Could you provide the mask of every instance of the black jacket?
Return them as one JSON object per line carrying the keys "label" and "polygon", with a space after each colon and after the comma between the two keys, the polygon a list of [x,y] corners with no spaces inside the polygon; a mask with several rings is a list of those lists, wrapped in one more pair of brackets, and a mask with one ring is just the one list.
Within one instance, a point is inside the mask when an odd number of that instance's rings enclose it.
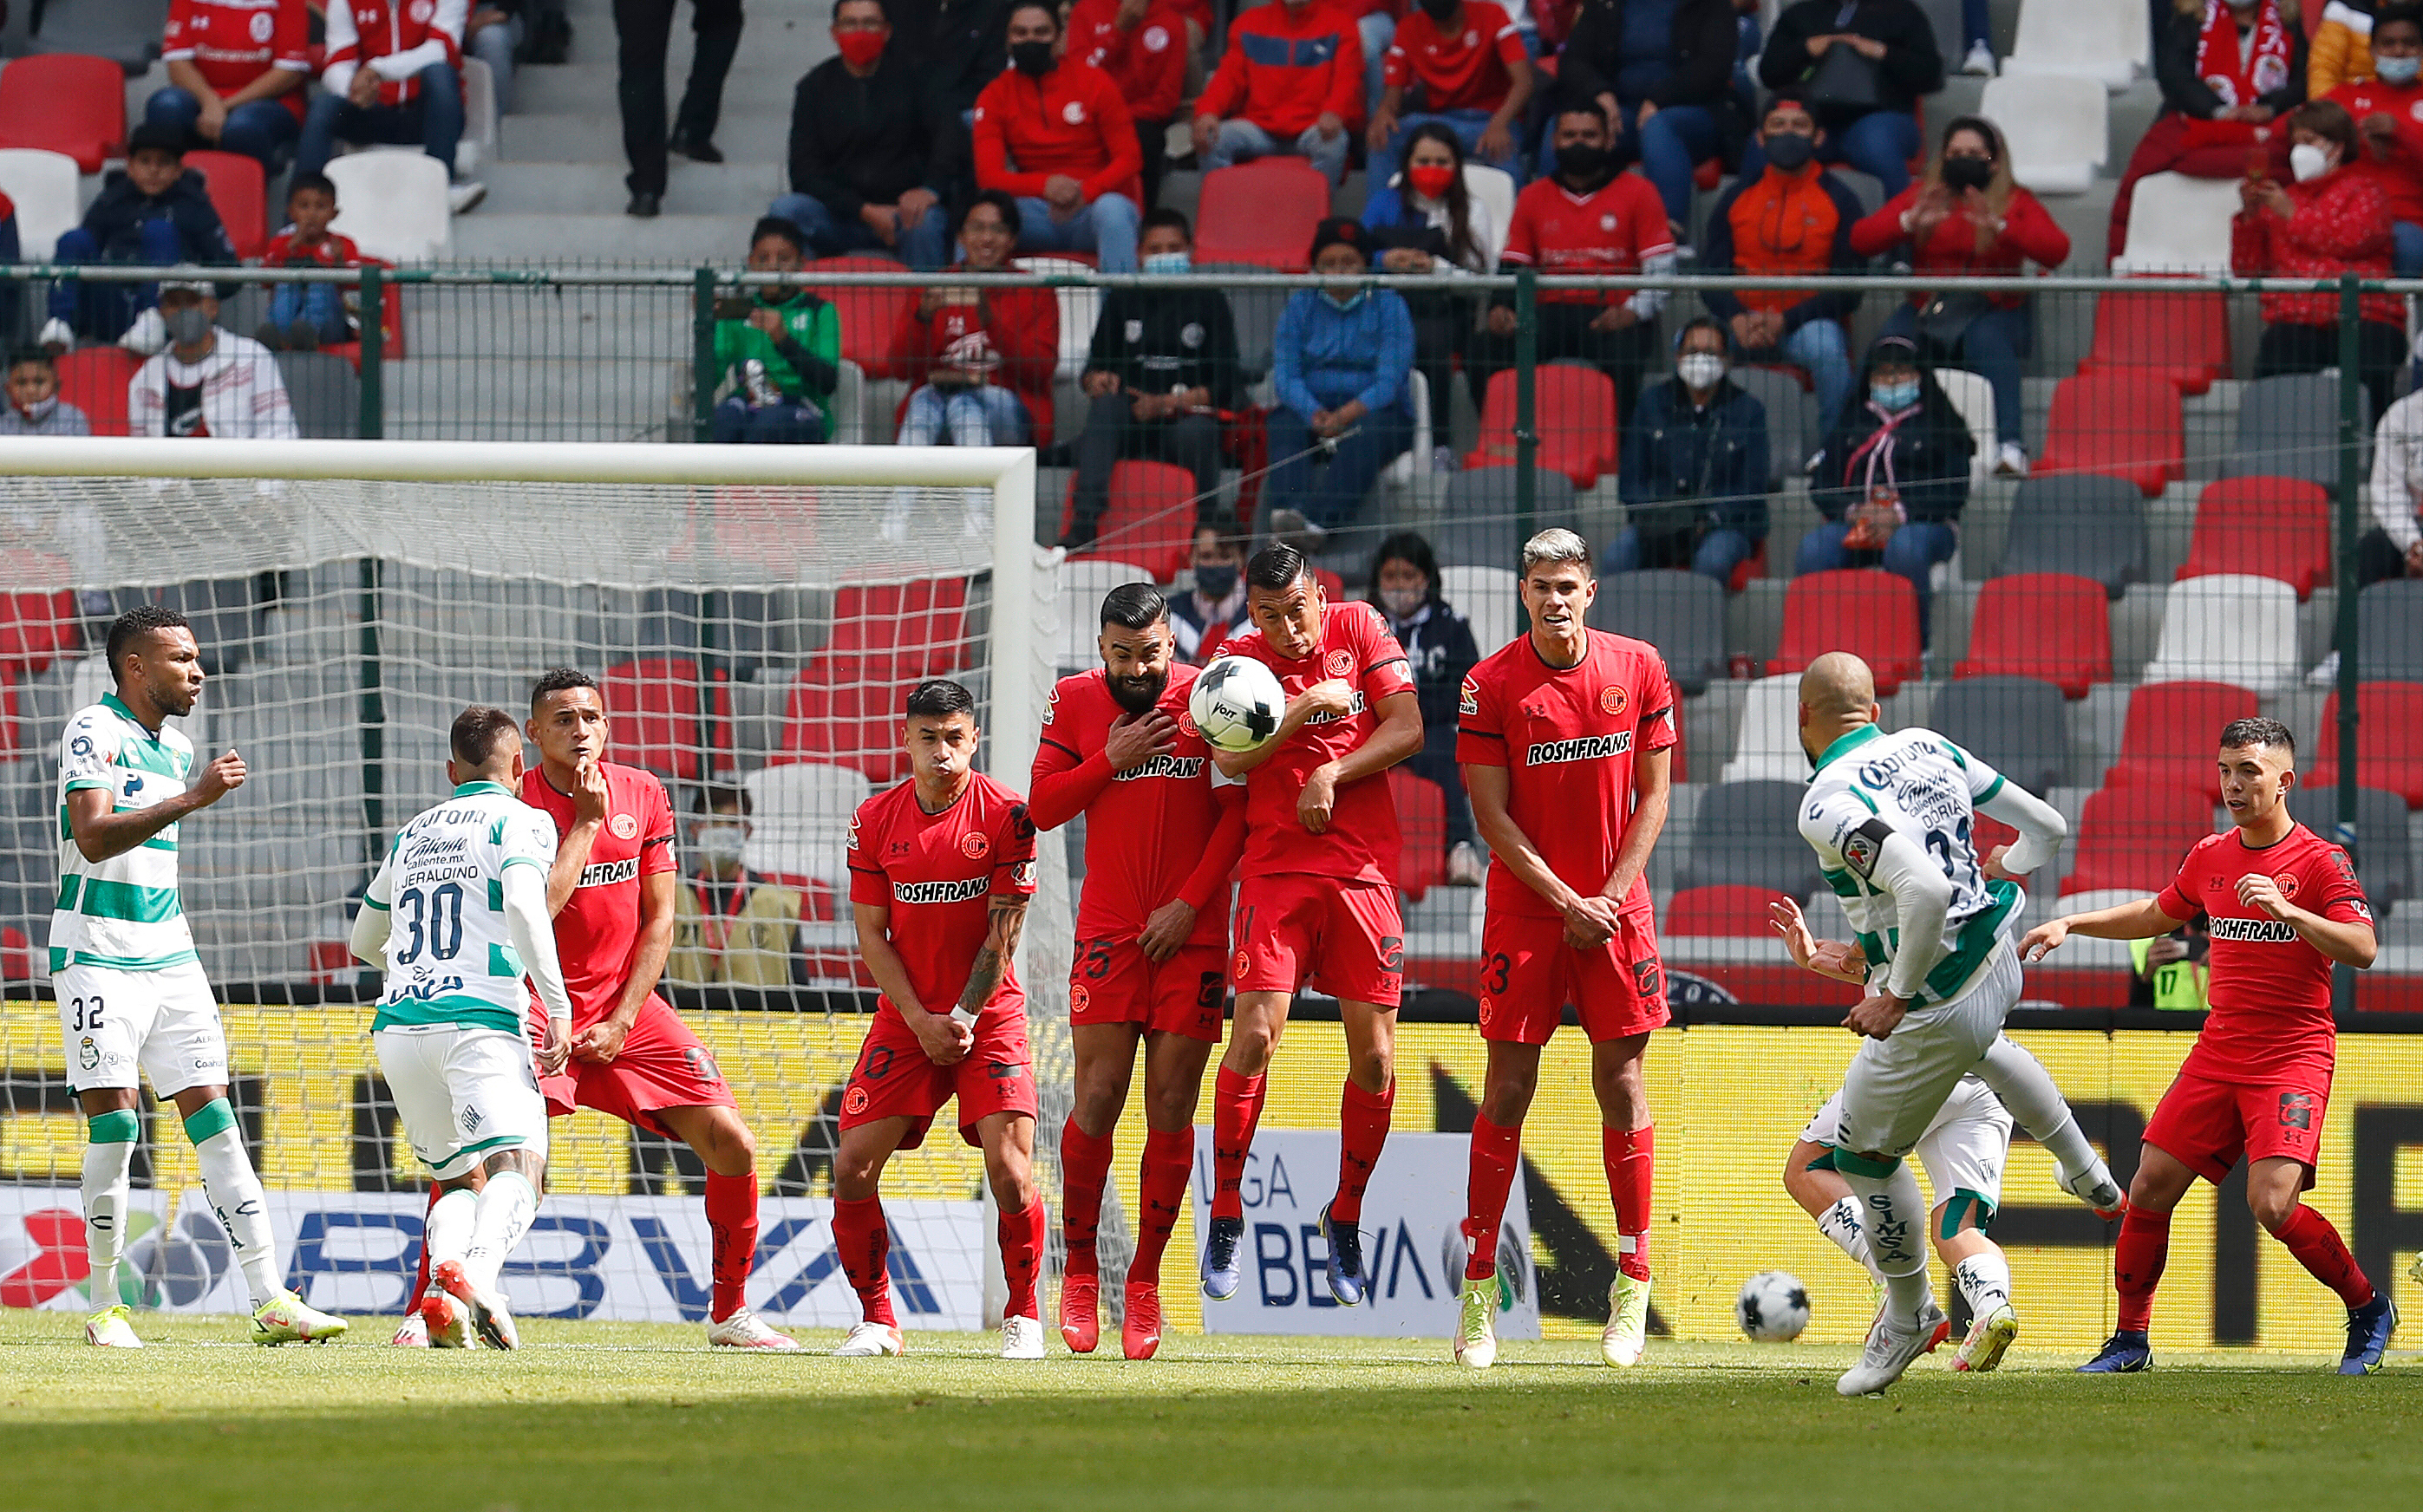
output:
{"label": "black jacket", "polygon": [[956,115],[973,109],[977,94],[1006,68],[1006,33],[1011,0],[899,0],[887,8],[895,37],[887,53],[898,48],[903,61],[912,65],[933,105]]}
{"label": "black jacket", "polygon": [[165,217],[172,221],[179,232],[182,260],[203,265],[232,265],[241,261],[208,194],[201,172],[189,168],[158,197],[143,196],[121,168],[108,173],[103,187],[82,217],[82,227],[99,242],[103,260],[122,261],[137,259],[142,251],[140,225]]}
{"label": "black jacket", "polygon": [[852,75],[839,57],[829,59],[803,76],[796,87],[789,138],[789,174],[792,190],[821,201],[838,221],[851,221],[865,203],[891,204],[908,191],[922,186],[946,198],[965,165],[967,134],[953,112],[943,109],[921,85],[916,69],[895,47],[886,48],[871,75],[863,79]]}
{"label": "black jacket", "polygon": [[[1699,105],[1714,113],[1726,162],[1734,163],[1751,129],[1734,84],[1733,71],[1739,45],[1738,21],[1731,0],[1680,0],[1674,15],[1668,69],[1645,97],[1662,109],[1671,105]],[[1583,0],[1560,59],[1557,85],[1561,103],[1586,103],[1601,93],[1624,95],[1616,86],[1622,60],[1624,0]]]}
{"label": "black jacket", "polygon": [[[1879,62],[1878,108],[1914,114],[1919,97],[1939,92],[1944,86],[1944,64],[1940,43],[1925,15],[1912,0],[1860,0],[1847,28],[1836,24],[1840,0],[1800,0],[1781,11],[1759,61],[1758,77],[1766,88],[1779,89],[1804,82],[1818,65],[1806,47],[1810,38],[1845,31],[1885,43],[1886,55]],[[1829,133],[1858,118],[1859,112],[1820,111],[1821,123]]]}
{"label": "black jacket", "polygon": [[[2217,95],[2195,72],[2195,60],[2202,31],[2201,8],[2186,15],[2174,11],[2157,36],[2155,71],[2165,108],[2196,119],[2210,119],[2225,107]],[[2291,23],[2287,26],[2291,52],[2288,81],[2280,89],[2259,96],[2256,102],[2280,115],[2307,100],[2307,38],[2304,27]]]}
{"label": "black jacket", "polygon": [[1207,388],[1215,408],[1236,408],[1241,397],[1238,346],[1232,310],[1225,294],[1213,288],[1117,289],[1107,294],[1089,349],[1086,369],[1116,373],[1125,386],[1145,393],[1165,393],[1178,386]]}
{"label": "black jacket", "polygon": [[1443,599],[1433,597],[1410,622],[1400,622],[1382,608],[1407,656],[1425,729],[1432,731],[1452,730],[1457,725],[1462,682],[1480,657],[1469,622]]}
{"label": "black jacket", "polygon": [[1633,513],[1633,523],[1658,528],[1678,528],[1700,524],[1739,530],[1753,540],[1763,539],[1767,529],[1768,439],[1764,403],[1727,378],[1719,381],[1705,409],[1695,409],[1679,377],[1644,386],[1623,437],[1619,496]]}
{"label": "black jacket", "polygon": [[[1946,523],[1956,521],[1965,506],[1975,444],[1971,433],[1940,386],[1922,370],[1922,414],[1904,421],[1893,435],[1892,472],[1905,512],[1911,522]],[[1812,480],[1812,500],[1826,519],[1836,520],[1866,498],[1866,458],[1851,461],[1860,446],[1884,424],[1865,400],[1867,374],[1863,370],[1860,387],[1846,402],[1846,413],[1828,439]]]}

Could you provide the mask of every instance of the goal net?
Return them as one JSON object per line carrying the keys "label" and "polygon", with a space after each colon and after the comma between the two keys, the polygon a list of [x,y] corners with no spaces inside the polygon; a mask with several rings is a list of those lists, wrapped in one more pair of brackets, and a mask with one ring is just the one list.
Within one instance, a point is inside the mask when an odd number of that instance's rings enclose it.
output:
{"label": "goal net", "polygon": [[[417,1254],[423,1186],[367,1040],[375,980],[345,950],[351,912],[394,829],[447,793],[447,729],[467,703],[525,710],[532,679],[552,666],[582,669],[603,687],[614,759],[658,774],[678,817],[679,921],[665,990],[713,1051],[757,1140],[766,1206],[752,1301],[775,1320],[828,1328],[856,1320],[827,1223],[839,1098],[874,1000],[855,954],[842,843],[857,804],[908,776],[897,731],[906,692],[926,677],[954,677],[974,691],[985,737],[981,767],[1023,791],[1053,669],[1057,569],[1034,543],[1034,454],[1023,449],[30,439],[10,443],[0,488],[0,1129],[10,1174],[0,1204],[0,1304],[85,1307],[77,1173],[83,1138],[47,982],[47,926],[58,886],[57,748],[66,718],[109,690],[101,650],[112,617],[139,603],[179,607],[192,619],[210,679],[186,729],[201,756],[234,748],[250,768],[245,787],[181,827],[183,906],[226,1015],[237,1103],[298,1283],[317,1304],[360,1315],[400,1310]],[[704,1316],[708,1272],[700,1167],[689,1151],[587,1111],[556,1126],[548,1205],[509,1276],[532,1315],[671,1319]],[[989,1317],[982,1159],[944,1127],[886,1173],[896,1290],[909,1326],[975,1328]],[[234,1306],[238,1281],[170,1109],[146,1107],[124,1299],[210,1312]],[[1042,890],[1021,953],[1043,1103],[1037,1184],[1057,1191],[1056,1145],[1070,1082],[1065,985],[1071,928],[1064,845],[1043,846]]]}

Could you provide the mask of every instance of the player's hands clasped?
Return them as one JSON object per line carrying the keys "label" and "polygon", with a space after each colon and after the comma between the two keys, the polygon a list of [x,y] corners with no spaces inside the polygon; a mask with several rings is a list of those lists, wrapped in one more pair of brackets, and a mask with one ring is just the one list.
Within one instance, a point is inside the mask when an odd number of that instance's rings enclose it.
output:
{"label": "player's hands clasped", "polygon": [[1851,1009],[1844,1020],[1844,1026],[1863,1036],[1882,1040],[1889,1037],[1906,1016],[1908,1003],[1887,993],[1872,991]]}
{"label": "player's hands clasped", "polygon": [[2066,921],[2058,919],[2031,929],[2022,938],[2019,950],[2021,960],[2028,962],[2037,961],[2065,942],[2069,929]]}
{"label": "player's hands clasped", "polygon": [[1197,910],[1181,899],[1172,899],[1154,911],[1138,938],[1138,943],[1148,959],[1156,964],[1169,959],[1192,934],[1197,915]]}
{"label": "player's hands clasped", "polygon": [[938,1065],[953,1065],[963,1060],[973,1046],[973,1028],[952,1016],[926,1012],[913,1021],[911,1026],[927,1058]]}
{"label": "player's hands clasped", "polygon": [[576,1032],[570,1047],[571,1054],[583,1061],[600,1064],[610,1063],[618,1055],[627,1034],[627,1027],[610,1017]]}
{"label": "player's hands clasped", "polygon": [[1128,771],[1151,759],[1174,751],[1178,728],[1175,719],[1158,708],[1142,715],[1123,714],[1114,722],[1105,738],[1103,753],[1115,773]]}
{"label": "player's hands clasped", "polygon": [[1335,811],[1336,798],[1336,772],[1333,764],[1325,764],[1309,774],[1298,801],[1299,817],[1308,831],[1315,834],[1325,833]]}
{"label": "player's hands clasped", "polygon": [[1578,896],[1564,911],[1564,944],[1576,949],[1592,949],[1605,945],[1615,936],[1620,909],[1619,900],[1596,894]]}
{"label": "player's hands clasped", "polygon": [[247,775],[245,764],[238,752],[231,748],[209,763],[203,769],[193,790],[198,806],[208,806],[244,784]]}

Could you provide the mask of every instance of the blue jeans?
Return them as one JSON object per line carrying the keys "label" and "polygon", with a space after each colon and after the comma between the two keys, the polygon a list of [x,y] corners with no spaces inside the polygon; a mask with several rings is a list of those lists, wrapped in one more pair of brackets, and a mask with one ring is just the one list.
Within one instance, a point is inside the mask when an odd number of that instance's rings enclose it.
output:
{"label": "blue jeans", "polygon": [[1295,507],[1315,526],[1332,529],[1352,520],[1383,469],[1412,445],[1413,428],[1409,413],[1395,409],[1369,414],[1349,434],[1338,440],[1324,468],[1316,465],[1322,459],[1306,418],[1284,405],[1270,412],[1267,422],[1268,454],[1276,460],[1269,475],[1269,507]]}
{"label": "blue jeans", "polygon": [[[1951,364],[1975,372],[1986,379],[1995,399],[1997,443],[2019,443],[2022,439],[2022,364],[2033,349],[2033,326],[2029,310],[1997,308],[1980,315],[1966,328]],[[1916,337],[1915,308],[1905,302],[1888,318],[1879,333]]]}
{"label": "blue jeans", "polygon": [[811,405],[788,402],[753,407],[737,396],[722,400],[712,414],[711,439],[718,444],[818,444],[825,438],[823,417]]}
{"label": "blue jeans", "polygon": [[[252,157],[261,164],[265,175],[274,176],[299,135],[301,126],[280,100],[257,100],[228,111],[217,146],[219,150]],[[154,92],[145,105],[145,123],[191,134],[202,111],[198,98],[182,87],[170,86]]]}
{"label": "blue jeans", "polygon": [[[1877,180],[1888,201],[1910,182],[1907,161],[1919,150],[1920,139],[1915,117],[1899,112],[1877,111],[1858,118],[1839,134],[1829,129],[1815,153],[1819,162],[1847,165]],[[1745,147],[1737,178],[1748,182],[1763,173],[1766,159],[1754,136]]]}
{"label": "blue jeans", "polygon": [[1052,206],[1041,197],[1020,197],[1021,232],[1016,250],[1021,253],[1088,252],[1095,254],[1099,270],[1104,273],[1135,273],[1138,268],[1137,250],[1141,214],[1133,200],[1121,194],[1104,193],[1067,220],[1053,220]]}
{"label": "blue jeans", "polygon": [[1340,132],[1336,137],[1322,137],[1317,125],[1307,127],[1296,136],[1291,146],[1282,146],[1277,138],[1251,121],[1239,118],[1221,121],[1205,168],[1207,172],[1272,155],[1296,155],[1305,157],[1337,187],[1342,182],[1351,141],[1351,132]]}
{"label": "blue jeans", "polygon": [[[1758,544],[1745,532],[1729,528],[1713,528],[1702,536],[1694,548],[1689,570],[1729,587],[1735,568],[1754,555]],[[1627,525],[1611,539],[1602,561],[1602,572],[1610,575],[1639,570],[1644,555],[1640,530]]]}
{"label": "blue jeans", "polygon": [[513,15],[503,24],[484,26],[466,46],[464,51],[486,63],[491,73],[495,109],[499,116],[510,114],[514,107],[515,75],[515,55],[526,33],[526,23],[520,15]]}
{"label": "blue jeans", "polygon": [[1961,51],[1965,54],[1968,47],[1983,42],[1990,46],[1991,40],[1990,0],[1962,0],[1961,12],[1963,36]]}
{"label": "blue jeans", "polygon": [[[53,283],[49,297],[49,316],[67,322],[78,336],[95,341],[112,341],[123,334],[141,311],[156,303],[156,284],[87,283],[64,277]],[[53,261],[63,266],[115,261],[166,266],[182,262],[182,244],[174,222],[165,215],[140,223],[140,246],[117,248],[107,259],[98,240],[80,225],[58,237]]]}
{"label": "blue jeans", "polygon": [[1795,575],[1828,570],[1878,565],[1911,581],[1916,591],[1923,646],[1929,635],[1929,573],[1934,564],[1949,559],[1958,545],[1957,530],[1951,524],[1907,522],[1893,532],[1881,552],[1846,550],[1842,543],[1849,527],[1845,520],[1824,521],[1800,542],[1795,564]]}
{"label": "blue jeans", "polygon": [[1693,174],[1696,163],[1718,155],[1723,148],[1713,114],[1702,105],[1678,105],[1662,108],[1639,127],[1638,145],[1645,175],[1656,188],[1671,222],[1687,227],[1693,189]]}
{"label": "blue jeans", "polygon": [[[1364,101],[1367,111],[1382,100],[1385,90],[1386,55],[1393,40],[1397,26],[1396,18],[1384,11],[1375,11],[1360,17],[1357,24],[1364,62]],[[1390,161],[1396,160],[1392,151]]]}
{"label": "blue jeans", "polygon": [[342,287],[332,283],[283,283],[273,286],[269,307],[269,322],[282,331],[299,320],[310,322],[324,343],[341,341],[353,334],[341,303]]}
{"label": "blue jeans", "polygon": [[911,394],[896,439],[901,446],[931,446],[941,444],[946,432],[951,445],[974,447],[1026,444],[1031,437],[1031,417],[1025,406],[1013,390],[991,385],[945,392],[930,385],[921,385]]}
{"label": "blue jeans", "polygon": [[1456,136],[1467,160],[1504,169],[1520,181],[1518,134],[1510,130],[1510,150],[1504,156],[1495,158],[1481,156],[1478,144],[1491,118],[1490,112],[1474,107],[1437,112],[1413,112],[1401,116],[1397,129],[1383,150],[1384,174],[1392,173],[1402,161],[1405,141],[1416,129],[1426,124],[1443,125]]}
{"label": "blue jeans", "polygon": [[2397,276],[2411,277],[2423,272],[2423,227],[2412,222],[2399,221],[2392,224],[2393,256],[2393,271]]}
{"label": "blue jeans", "polygon": [[418,96],[402,105],[354,106],[344,95],[325,92],[313,101],[303,127],[294,163],[295,176],[324,173],[339,141],[400,145],[420,144],[451,173],[466,121],[459,80],[452,67],[440,63],[420,71]]}
{"label": "blue jeans", "polygon": [[931,271],[944,265],[946,218],[939,202],[914,222],[902,224],[895,247],[886,247],[876,233],[857,217],[838,218],[820,201],[806,194],[793,193],[778,196],[769,206],[767,213],[792,222],[810,242],[813,256],[824,259],[859,251],[895,252],[911,270]]}

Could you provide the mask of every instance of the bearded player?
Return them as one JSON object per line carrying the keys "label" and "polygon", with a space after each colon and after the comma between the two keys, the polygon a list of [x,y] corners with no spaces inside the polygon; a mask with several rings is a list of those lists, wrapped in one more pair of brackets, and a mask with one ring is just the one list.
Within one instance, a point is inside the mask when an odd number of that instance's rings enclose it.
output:
{"label": "bearded player", "polygon": [[1145,1057],[1147,1140],[1142,1157],[1135,1250],[1126,1277],[1123,1350],[1128,1359],[1150,1359],[1160,1341],[1159,1264],[1183,1203],[1194,1150],[1193,1122],[1209,1053],[1221,1035],[1226,997],[1230,876],[1244,844],[1244,790],[1220,776],[1185,710],[1198,669],[1178,664],[1167,602],[1149,582],[1114,588],[1101,605],[1100,669],[1059,681],[1045,713],[1034,768],[1030,814],[1038,830],[1051,830],[1085,812],[1086,860],[1069,984],[1074,1099],[1061,1136],[1062,1217],[1068,1257],[1060,1301],[1060,1330],[1071,1352],[1091,1353],[1099,1341],[1097,1227],[1116,1124],[1125,1108],[1140,1040]]}
{"label": "bearded player", "polygon": [[1468,1251],[1455,1359],[1475,1369],[1494,1362],[1497,1238],[1544,1046],[1571,1001],[1592,1044],[1592,1084],[1601,1111],[1603,1163],[1617,1221],[1620,1249],[1601,1351],[1611,1365],[1637,1364],[1644,1348],[1651,1282],[1648,1232],[1654,1184],[1654,1127],[1640,1075],[1650,1032],[1669,1020],[1645,866],[1669,812],[1676,695],[1661,655],[1647,643],[1586,627],[1596,588],[1585,542],[1569,529],[1546,529],[1523,547],[1521,593],[1532,625],[1528,634],[1481,661],[1463,682],[1457,754],[1477,824],[1493,855],[1486,893],[1479,1023],[1488,1054],[1483,1098],[1471,1131],[1465,1234]]}
{"label": "bearded player", "polygon": [[2312,1186],[2335,1062],[2336,1032],[2331,1005],[2333,963],[2368,969],[2378,952],[2372,916],[2347,854],[2294,821],[2285,801],[2296,780],[2293,736],[2276,720],[2248,717],[2225,727],[2218,750],[2222,796],[2234,828],[2196,843],[2171,885],[2154,897],[2054,920],[2029,932],[2021,945],[2027,959],[2040,959],[2072,935],[2132,940],[2167,934],[2201,911],[2210,918],[2209,1015],[2194,1047],[2148,1123],[2114,1256],[2118,1304],[2115,1332],[2083,1373],[2133,1373],[2152,1367],[2148,1330],[2153,1295],[2166,1261],[2171,1213],[2198,1176],[2219,1185],[2241,1158],[2246,1158],[2248,1204],[2261,1224],[2349,1308],[2340,1375],[2377,1372],[2398,1319],[2393,1300],[2375,1290],[2329,1221],[2300,1199]]}
{"label": "bearded player", "polygon": [[904,1350],[887,1278],[889,1233],[878,1188],[891,1154],[921,1145],[937,1111],[956,1097],[961,1140],[980,1148],[999,1211],[997,1236],[1009,1294],[1002,1326],[1002,1358],[1038,1361],[1046,1353],[1037,1296],[1048,1218],[1030,1173],[1037,1103],[1031,1069],[1024,997],[1012,965],[1037,880],[1034,824],[1016,792],[972,768],[980,737],[971,693],[954,681],[933,680],[917,685],[906,701],[902,737],[913,776],[859,807],[847,840],[853,915],[862,959],[880,992],[878,1008],[844,1093],[834,1163],[834,1236],[846,1274],[861,1300],[863,1317],[834,1353],[845,1358],[900,1354]]}

